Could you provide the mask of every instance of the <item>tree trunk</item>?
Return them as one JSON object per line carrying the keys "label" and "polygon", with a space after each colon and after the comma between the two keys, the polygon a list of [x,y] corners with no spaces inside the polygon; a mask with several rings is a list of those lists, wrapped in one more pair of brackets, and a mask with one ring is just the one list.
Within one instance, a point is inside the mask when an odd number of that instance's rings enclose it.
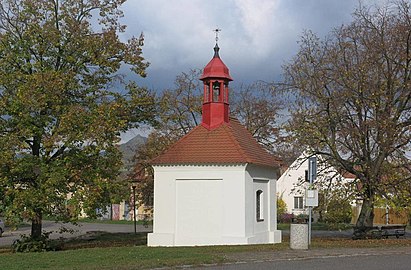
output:
{"label": "tree trunk", "polygon": [[41,210],[37,210],[35,214],[35,216],[32,220],[31,231],[31,238],[34,239],[38,239],[41,237],[42,231],[42,214]]}
{"label": "tree trunk", "polygon": [[[31,234],[31,238],[34,239],[40,239],[42,232],[42,212],[41,210],[37,208],[38,209],[34,209],[34,216],[32,219]],[[33,138],[32,151],[33,156],[38,157],[40,157],[40,137],[38,136],[34,136]],[[33,174],[34,179],[33,182],[35,182],[37,186],[38,184],[38,179],[39,175],[41,172],[39,167],[35,167],[33,170]]]}
{"label": "tree trunk", "polygon": [[373,213],[374,207],[374,198],[372,195],[371,198],[364,198],[360,213],[354,229],[353,239],[364,239],[366,238],[367,228],[371,227],[373,226],[374,212]]}

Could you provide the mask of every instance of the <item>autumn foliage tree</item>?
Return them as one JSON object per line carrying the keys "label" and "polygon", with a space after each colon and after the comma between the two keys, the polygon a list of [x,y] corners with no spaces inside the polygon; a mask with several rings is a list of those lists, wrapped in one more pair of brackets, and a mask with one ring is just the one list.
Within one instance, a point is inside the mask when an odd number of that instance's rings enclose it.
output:
{"label": "autumn foliage tree", "polygon": [[202,85],[201,81],[199,81],[202,71],[198,69],[191,69],[190,71],[182,73],[176,76],[173,89],[165,89],[161,94],[158,100],[158,121],[159,125],[157,129],[167,134],[168,137],[177,137],[179,138],[186,134],[201,122],[202,98],[203,98]]}
{"label": "autumn foliage tree", "polygon": [[119,8],[125,0],[5,0],[0,2],[0,152],[0,191],[4,197],[1,201],[4,214],[10,219],[17,218],[31,220],[31,237],[36,238],[41,236],[43,215],[51,215],[63,221],[74,220],[82,209],[92,216],[97,208],[103,208],[109,201],[115,179],[121,165],[120,154],[116,146],[121,132],[153,117],[153,97],[149,92],[132,84],[126,86],[118,72],[123,64],[139,75],[144,76],[147,65],[141,54],[142,39],[134,38],[122,43],[118,33],[125,31],[125,26],[118,23],[123,14]]}
{"label": "autumn foliage tree", "polygon": [[278,146],[282,136],[279,120],[282,116],[281,111],[284,107],[284,102],[277,90],[273,85],[262,81],[258,81],[251,84],[243,84],[238,89],[234,89],[230,104],[232,108],[231,110],[231,114],[242,122],[255,139],[270,152],[276,152]]}
{"label": "autumn foliage tree", "polygon": [[395,186],[400,187],[410,186],[409,160],[406,155],[410,152],[411,126],[411,20],[410,3],[406,1],[392,1],[383,6],[360,6],[354,13],[352,22],[333,31],[328,37],[321,39],[309,32],[305,33],[300,43],[300,50],[293,60],[285,67],[286,85],[297,97],[291,124],[295,139],[302,145],[308,145],[314,154],[321,154],[332,165],[340,170],[354,174],[358,180],[359,196],[362,200],[362,208],[355,229],[355,237],[363,237],[367,227],[372,225],[374,203],[377,196],[387,197],[401,195],[395,192]]}

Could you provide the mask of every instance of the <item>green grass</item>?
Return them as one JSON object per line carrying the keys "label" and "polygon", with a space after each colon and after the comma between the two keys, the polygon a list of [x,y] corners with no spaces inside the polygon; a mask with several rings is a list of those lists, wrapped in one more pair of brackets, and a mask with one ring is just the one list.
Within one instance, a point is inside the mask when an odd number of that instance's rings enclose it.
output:
{"label": "green grass", "polygon": [[209,247],[180,247],[168,248],[160,247],[156,248],[143,246],[125,247],[93,248],[61,251],[57,252],[31,253],[6,253],[0,254],[0,269],[86,269],[144,269],[156,267],[170,267],[180,265],[196,265],[216,263],[221,263],[227,261],[224,255],[229,253],[244,252],[250,252],[282,250],[288,246],[285,243],[276,245],[231,246]]}
{"label": "green grass", "polygon": [[[134,224],[134,221],[124,220],[106,220],[87,218],[79,218],[76,222],[92,223],[107,224],[125,224],[130,225]],[[141,220],[137,221],[137,224],[142,225],[151,225],[152,223],[152,221],[144,221]],[[46,220],[55,221],[55,218],[51,217],[47,217],[43,219]]]}
{"label": "green grass", "polygon": [[283,250],[288,248],[288,243],[283,243],[275,245],[220,246],[210,247],[181,247],[169,248],[161,247],[155,248],[146,246],[146,233],[140,233],[136,235],[132,233],[114,233],[96,232],[81,237],[66,241],[62,246],[63,251],[36,253],[11,253],[10,249],[3,249],[0,253],[0,269],[110,269],[144,269],[162,267],[171,267],[179,265],[197,265],[215,263],[219,263],[227,261],[226,254],[249,252],[274,251]]}
{"label": "green grass", "polygon": [[290,228],[290,224],[288,223],[278,223],[277,225],[277,229],[280,230],[289,230]]}
{"label": "green grass", "polygon": [[[312,223],[312,230],[347,230],[352,229],[352,225],[348,224],[337,224],[332,225],[324,223]],[[290,224],[288,223],[280,223],[276,225],[279,230],[289,230],[290,228]]]}
{"label": "green grass", "polygon": [[[232,258],[242,258],[246,255],[249,257],[262,252],[280,252],[289,249],[289,241],[286,236],[281,244],[230,246],[196,247],[175,247],[171,248],[159,247],[155,248],[145,246],[146,240],[146,235],[142,233],[137,235],[125,233],[121,234],[97,233],[84,238],[80,238],[66,242],[63,251],[36,253],[16,253],[6,252],[0,253],[0,269],[86,269],[90,270],[97,269],[144,269],[164,267],[171,267],[185,265],[197,265],[227,262],[236,260]],[[411,246],[411,239],[355,240],[336,238],[313,238],[312,249],[349,248],[369,248]]]}
{"label": "green grass", "polygon": [[[77,221],[79,222],[90,223],[94,223],[111,224],[126,224],[131,225],[135,223],[133,221],[123,220],[106,220],[94,219],[86,218],[82,218]],[[144,222],[140,220],[136,222],[138,223],[136,224],[143,225],[144,225]],[[151,222],[150,220],[148,224],[152,224],[152,220]]]}
{"label": "green grass", "polygon": [[157,248],[157,249],[142,247],[112,247],[110,248],[100,248],[73,250],[57,252],[18,254],[5,254],[1,255],[0,268],[4,269],[95,269],[142,269],[154,267],[170,266],[189,263],[203,262],[206,263],[216,261],[215,255],[199,252],[194,252],[188,249],[173,249]]}

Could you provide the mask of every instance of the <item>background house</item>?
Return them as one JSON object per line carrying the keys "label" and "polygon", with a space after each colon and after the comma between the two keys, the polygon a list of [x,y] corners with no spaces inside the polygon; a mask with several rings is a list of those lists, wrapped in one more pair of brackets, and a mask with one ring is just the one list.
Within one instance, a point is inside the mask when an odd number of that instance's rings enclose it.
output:
{"label": "background house", "polygon": [[[304,214],[308,214],[308,209],[306,206],[304,194],[309,184],[306,180],[308,177],[308,154],[303,153],[287,168],[277,181],[277,196],[281,197],[287,206],[287,213],[291,213],[295,215]],[[332,196],[332,191],[340,189],[347,189],[355,181],[355,176],[347,173],[342,174],[333,167],[328,164],[319,155],[317,158],[318,165],[317,166],[317,178],[314,184],[315,187],[321,191],[326,200],[328,196]]]}
{"label": "background house", "polygon": [[[304,194],[309,184],[306,180],[308,177],[308,155],[303,153],[287,168],[277,181],[277,196],[281,197],[287,206],[287,213],[296,215],[303,214],[308,214],[308,208],[306,207]],[[317,179],[314,184],[322,195],[325,201],[330,201],[336,193],[343,194],[349,198],[352,209],[352,214],[351,223],[355,224],[361,209],[361,200],[357,200],[355,194],[355,175],[348,173],[341,173],[336,169],[328,164],[321,156],[317,156],[318,164],[318,170]],[[409,210],[405,209],[397,209],[383,205],[377,206],[374,210],[374,224],[404,224],[409,223]],[[314,220],[318,220],[319,213],[314,211]]]}

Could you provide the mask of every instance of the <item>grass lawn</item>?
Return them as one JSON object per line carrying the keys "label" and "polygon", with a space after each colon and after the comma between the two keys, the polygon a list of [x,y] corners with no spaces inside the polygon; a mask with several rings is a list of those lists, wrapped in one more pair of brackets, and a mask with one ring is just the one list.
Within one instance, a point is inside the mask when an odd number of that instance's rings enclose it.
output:
{"label": "grass lawn", "polygon": [[[349,224],[339,224],[331,226],[329,224],[323,223],[319,223],[315,222],[317,223],[312,223],[312,230],[339,230],[339,229],[343,230],[347,230],[352,229],[352,226]],[[290,223],[279,223],[278,225],[277,223],[277,228],[280,230],[289,230],[290,228]]]}
{"label": "grass lawn", "polygon": [[[351,230],[353,229],[353,225],[349,224],[341,224],[333,225],[331,226],[325,223],[312,223],[312,230],[325,230],[323,231],[331,230],[329,231],[338,230]],[[290,230],[290,223],[278,223],[277,226],[278,230]],[[411,231],[411,225],[408,225],[406,229],[406,231]]]}
{"label": "grass lawn", "polygon": [[[93,223],[112,224],[130,224],[128,225],[134,224],[134,221],[124,220],[104,220],[96,219],[82,218],[77,221],[79,222],[89,223]],[[138,220],[136,223],[140,225],[152,225],[152,221],[146,221]]]}
{"label": "grass lawn", "polygon": [[[98,219],[85,218],[81,218],[77,220],[77,222],[90,223],[110,224],[125,224],[130,225],[134,224],[134,221],[126,220],[116,220]],[[138,220],[136,223],[140,225],[152,225],[153,222],[152,221],[148,221]],[[47,217],[43,220],[47,220],[54,221],[56,220],[52,217]]]}
{"label": "grass lawn", "polygon": [[0,253],[0,269],[72,269],[143,269],[182,265],[197,265],[215,263],[219,263],[227,261],[224,255],[229,253],[244,252],[250,252],[282,250],[287,249],[287,244],[283,243],[276,245],[229,246],[203,247],[177,247],[171,248],[139,246],[112,247],[100,248],[87,248],[52,252],[34,253]]}
{"label": "grass lawn", "polygon": [[[0,253],[0,269],[92,269],[143,269],[189,265],[196,265],[227,262],[232,260],[233,256],[239,258],[244,254],[266,252],[280,252],[289,249],[289,240],[285,237],[283,243],[273,245],[269,244],[263,245],[230,246],[196,247],[153,248],[145,246],[146,240],[146,234],[117,234],[101,233],[87,238],[81,238],[67,242],[63,247],[63,251],[36,253],[12,253],[6,250]],[[312,249],[347,248],[367,248],[411,246],[411,239],[355,240],[336,238],[315,238],[312,242]]]}
{"label": "grass lawn", "polygon": [[148,248],[142,246],[138,247],[125,247],[93,248],[55,252],[6,254],[0,254],[0,269],[91,269],[143,269],[157,267],[197,263],[207,263],[223,261],[223,256],[214,254],[197,249],[183,248],[176,249],[172,248]]}

